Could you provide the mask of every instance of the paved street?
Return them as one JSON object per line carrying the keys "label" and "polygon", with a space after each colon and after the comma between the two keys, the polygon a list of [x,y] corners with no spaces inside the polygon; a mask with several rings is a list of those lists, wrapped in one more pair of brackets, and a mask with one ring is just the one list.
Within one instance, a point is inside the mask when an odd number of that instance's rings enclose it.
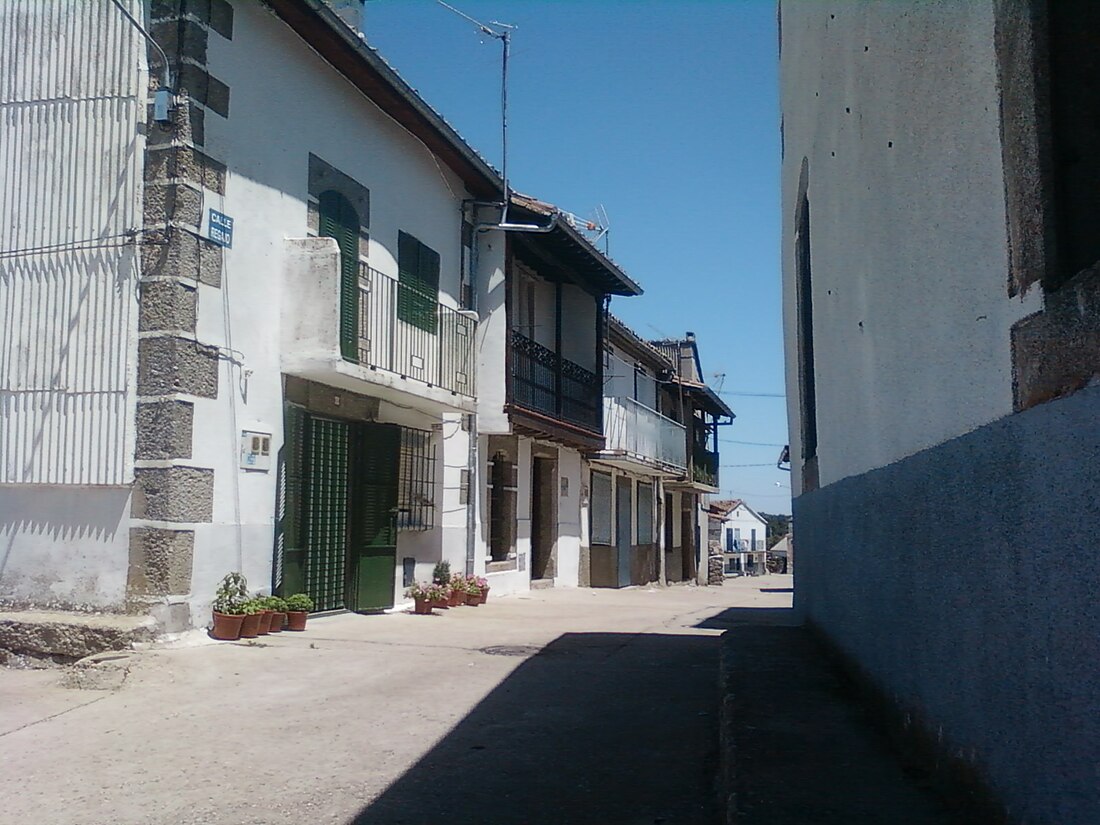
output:
{"label": "paved street", "polygon": [[133,654],[122,687],[108,692],[59,687],[62,671],[0,671],[0,802],[5,820],[38,825],[193,823],[507,823],[715,823],[713,784],[717,755],[716,711],[719,624],[706,621],[734,607],[782,608],[790,603],[789,576],[734,580],[719,588],[538,591],[436,615],[336,616],[313,620],[306,634],[281,633],[254,644],[226,644],[194,639],[189,646]]}

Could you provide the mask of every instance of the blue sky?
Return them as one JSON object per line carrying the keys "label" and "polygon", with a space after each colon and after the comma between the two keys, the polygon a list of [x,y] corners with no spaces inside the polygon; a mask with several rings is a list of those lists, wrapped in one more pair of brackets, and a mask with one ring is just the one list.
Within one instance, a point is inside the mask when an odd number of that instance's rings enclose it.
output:
{"label": "blue sky", "polygon": [[[601,204],[610,218],[610,255],[646,290],[642,297],[614,300],[612,310],[644,337],[657,338],[695,331],[706,377],[738,414],[734,424],[721,430],[722,495],[742,497],[758,510],[789,513],[789,474],[775,469],[774,462],[787,437],[784,399],[727,393],[780,394],[783,390],[779,247],[779,128],[775,3],[762,0],[465,0],[448,1],[475,19],[515,24],[509,70],[509,175],[513,187],[587,218]],[[368,0],[366,11],[367,40],[489,161],[500,168],[500,44],[432,0]]]}

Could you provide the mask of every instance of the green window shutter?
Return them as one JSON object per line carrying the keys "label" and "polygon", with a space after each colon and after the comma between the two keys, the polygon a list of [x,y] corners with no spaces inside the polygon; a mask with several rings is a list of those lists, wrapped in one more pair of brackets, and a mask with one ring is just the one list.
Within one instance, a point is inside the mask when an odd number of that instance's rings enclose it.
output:
{"label": "green window shutter", "polygon": [[341,353],[346,360],[358,362],[359,314],[359,245],[360,223],[358,214],[348,199],[336,191],[328,190],[319,195],[319,234],[323,237],[331,237],[337,240],[341,257],[340,320],[339,328]]}
{"label": "green window shutter", "polygon": [[398,318],[429,333],[435,334],[438,326],[437,310],[440,263],[440,255],[407,233],[399,232],[399,261]]}
{"label": "green window shutter", "polygon": [[399,458],[401,427],[389,424],[361,424],[354,427],[353,458],[357,480],[352,492],[353,540],[357,546],[392,546],[396,544],[396,509],[398,504],[399,470]]}
{"label": "green window shutter", "polygon": [[277,499],[276,538],[276,560],[273,585],[275,591],[286,595],[303,591],[305,587],[304,569],[305,557],[305,476],[308,417],[302,408],[287,404],[284,408],[284,443],[279,455],[279,489]]}

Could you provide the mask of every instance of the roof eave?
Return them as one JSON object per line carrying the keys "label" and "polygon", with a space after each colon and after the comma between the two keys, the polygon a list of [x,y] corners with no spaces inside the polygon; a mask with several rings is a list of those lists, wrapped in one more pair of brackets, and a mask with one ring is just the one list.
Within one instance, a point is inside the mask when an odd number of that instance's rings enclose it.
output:
{"label": "roof eave", "polygon": [[503,180],[437,112],[433,109],[372,49],[362,40],[321,0],[263,0],[264,4],[313,49],[383,111],[416,137],[462,179],[471,193],[479,197],[500,198],[503,191]]}

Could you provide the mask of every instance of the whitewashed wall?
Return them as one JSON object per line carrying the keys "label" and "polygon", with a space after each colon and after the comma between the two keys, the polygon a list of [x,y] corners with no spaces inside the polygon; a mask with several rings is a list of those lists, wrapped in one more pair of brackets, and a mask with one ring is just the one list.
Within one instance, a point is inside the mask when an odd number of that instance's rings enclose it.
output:
{"label": "whitewashed wall", "polygon": [[[127,233],[141,226],[142,141],[136,124],[144,117],[142,42],[118,9],[109,3],[73,3],[60,0],[9,0],[0,6],[0,209],[0,417],[0,483],[119,485],[132,481],[137,261],[135,242]],[[127,3],[136,12],[141,3]]]}
{"label": "whitewashed wall", "polygon": [[[1008,265],[992,3],[806,3],[782,4],[783,210],[784,323],[788,365],[787,392],[792,454],[797,469],[801,460],[795,297],[795,220],[804,158],[807,169],[812,264],[820,482],[822,486],[893,462],[1012,412],[1009,330],[1014,322],[1041,307],[1038,289],[1025,301],[1007,298]],[[792,473],[793,495],[800,495],[800,472]]]}
{"label": "whitewashed wall", "polygon": [[[291,30],[257,4],[237,2],[232,40],[211,37],[208,50],[209,72],[230,87],[229,119],[207,113],[205,121],[206,152],[228,166],[224,197],[207,191],[205,204],[235,218],[233,248],[225,250],[222,288],[199,285],[198,339],[236,350],[251,375],[243,392],[240,368],[223,363],[218,399],[196,399],[194,464],[215,469],[214,523],[196,528],[193,615],[201,618],[219,577],[239,564],[256,588],[270,585],[276,474],[239,471],[234,438],[251,421],[273,433],[273,451],[282,447],[281,331],[275,304],[292,312],[319,298],[309,291],[279,288],[291,245],[284,240],[307,235],[308,161],[310,152],[370,190],[370,241],[367,259],[373,268],[396,278],[398,231],[409,232],[441,255],[440,302],[456,307],[460,275],[462,200],[470,195],[456,175],[313,52]],[[442,425],[437,434],[437,522],[433,531],[401,533],[396,554],[417,558],[417,575],[423,579],[443,552],[453,563],[465,554],[464,537],[460,543],[455,532],[465,526],[464,506],[459,513],[456,473],[440,467],[466,463],[465,433],[451,434],[456,424],[443,418],[439,404],[406,399],[399,403],[381,402],[377,420],[428,429]],[[395,596],[401,599],[400,562],[395,579]],[[372,387],[365,382],[355,391],[372,396]]]}

